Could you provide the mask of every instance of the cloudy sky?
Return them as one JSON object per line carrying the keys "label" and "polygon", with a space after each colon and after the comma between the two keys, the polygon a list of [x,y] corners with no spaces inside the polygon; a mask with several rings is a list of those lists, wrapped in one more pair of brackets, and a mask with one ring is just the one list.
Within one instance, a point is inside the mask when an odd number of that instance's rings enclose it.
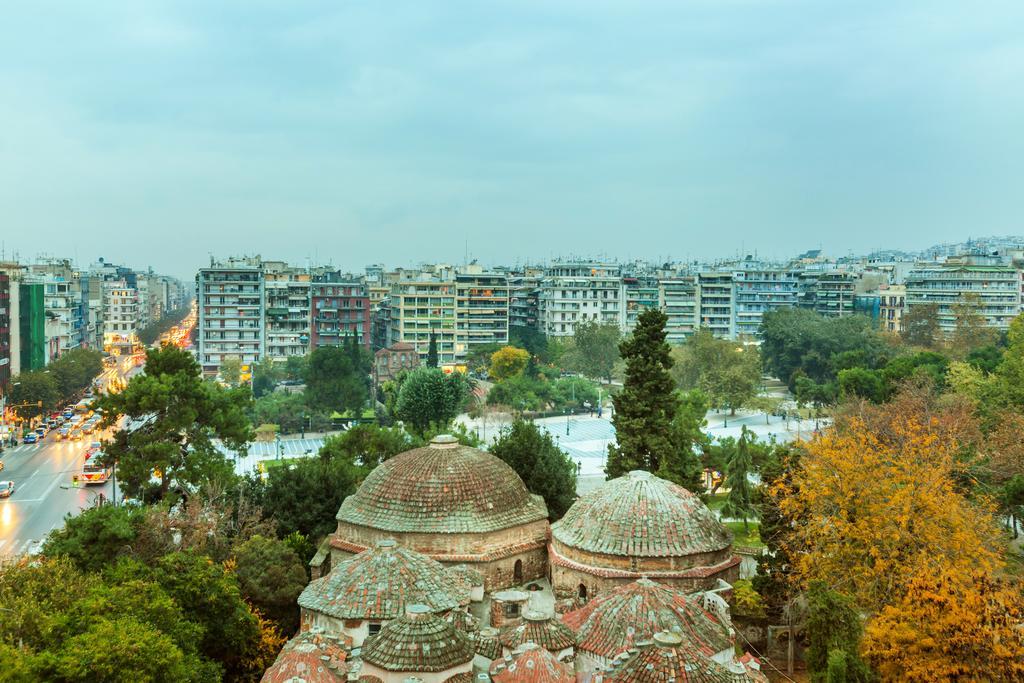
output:
{"label": "cloudy sky", "polygon": [[465,252],[486,262],[513,262],[573,255],[674,258],[726,256],[745,251],[780,257],[820,245],[835,255],[885,246],[912,248],[979,235],[1024,233],[1024,2],[921,1],[539,0],[448,2],[293,1],[180,2],[4,2],[0,31],[0,236],[7,256],[66,255],[87,263],[98,256],[187,276],[212,255],[247,253],[358,269],[370,262],[462,261]]}

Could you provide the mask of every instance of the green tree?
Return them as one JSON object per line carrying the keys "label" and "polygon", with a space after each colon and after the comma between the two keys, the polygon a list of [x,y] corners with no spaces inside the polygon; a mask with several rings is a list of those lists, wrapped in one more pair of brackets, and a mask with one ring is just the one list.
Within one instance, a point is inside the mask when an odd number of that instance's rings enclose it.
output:
{"label": "green tree", "polygon": [[758,559],[758,570],[752,580],[753,587],[764,599],[768,614],[775,620],[781,619],[793,596],[794,583],[792,579],[793,563],[790,554],[792,548],[793,520],[780,509],[780,496],[772,495],[773,491],[785,489],[793,490],[795,486],[792,475],[799,467],[801,450],[786,446],[778,446],[774,457],[767,460],[760,470],[761,483],[754,493],[760,514],[759,536],[767,548]]}
{"label": "green tree", "polygon": [[350,462],[353,466],[359,466],[368,472],[383,462],[398,454],[418,446],[417,442],[400,427],[382,427],[372,424],[359,424],[340,434],[331,436],[326,439],[320,450],[320,458],[333,459]]}
{"label": "green tree", "polygon": [[439,364],[438,348],[437,343],[436,333],[432,330],[429,338],[428,351],[426,361],[426,366],[430,368],[437,368]]}
{"label": "green tree", "polygon": [[308,408],[305,398],[302,394],[289,392],[276,392],[260,397],[253,402],[251,408],[252,421],[254,425],[273,424],[279,426],[282,434],[297,433],[303,428]]}
{"label": "green tree", "polygon": [[583,407],[584,403],[588,403],[592,406],[596,406],[598,399],[598,388],[592,381],[579,377],[561,377],[550,383],[550,389],[548,393],[549,399],[556,409],[571,408],[575,409]]}
{"label": "green tree", "polygon": [[810,642],[805,657],[814,683],[865,683],[871,679],[870,671],[858,654],[863,631],[861,620],[853,602],[849,597],[831,590],[823,582],[812,582],[807,593],[808,615],[805,631]]}
{"label": "green tree", "polygon": [[701,496],[704,492],[702,456],[710,446],[707,434],[703,431],[706,426],[706,416],[709,406],[706,396],[699,390],[679,392],[679,402],[672,422],[673,450],[663,457],[656,473],[659,477],[673,482]]}
{"label": "green tree", "polygon": [[610,323],[601,323],[594,321],[586,321],[576,325],[574,336],[574,342],[577,353],[576,362],[581,372],[591,378],[605,378],[610,383],[615,362],[619,359],[621,334],[618,325]]}
{"label": "green tree", "polygon": [[962,294],[952,308],[955,323],[955,327],[949,339],[949,350],[954,357],[961,359],[978,349],[994,345],[997,339],[998,333],[996,329],[988,325],[985,319],[979,311],[982,306],[979,294],[971,292]]}
{"label": "green tree", "polygon": [[723,516],[742,519],[745,533],[749,533],[748,519],[756,515],[756,508],[753,502],[753,488],[749,479],[753,466],[750,442],[753,437],[752,433],[744,426],[735,448],[731,451],[730,456],[726,464],[725,486],[729,489],[726,500],[721,509]]}
{"label": "green tree", "polygon": [[847,398],[851,397],[862,398],[877,403],[884,402],[886,395],[885,386],[878,372],[864,368],[851,368],[842,370],[838,374],[838,384],[840,396]]}
{"label": "green tree", "polygon": [[342,459],[322,458],[302,458],[287,466],[269,468],[265,493],[262,497],[264,514],[275,522],[279,535],[285,536],[296,531],[311,539],[318,540],[336,529],[335,517],[344,498],[353,493],[361,477],[362,471]]}
{"label": "green tree", "polygon": [[942,340],[942,331],[939,324],[939,308],[937,303],[919,303],[907,308],[902,317],[903,331],[901,335],[904,342],[909,345],[929,349],[937,348]]}
{"label": "green tree", "polygon": [[514,410],[529,410],[538,411],[543,409],[551,397],[552,384],[540,378],[530,378],[524,374],[511,377],[493,384],[487,395],[486,401],[488,405],[507,406]]}
{"label": "green tree", "polygon": [[530,355],[546,363],[554,362],[549,353],[547,335],[532,327],[513,325],[509,327],[509,344],[527,350]]}
{"label": "green tree", "polygon": [[362,351],[358,349],[354,352],[340,346],[328,346],[315,349],[309,356],[309,363],[306,374],[306,388],[305,395],[309,406],[314,409],[329,412],[334,411],[343,412],[350,411],[354,414],[360,414],[369,399],[368,380],[368,373],[364,373],[366,367],[361,359]]}
{"label": "green tree", "polygon": [[236,548],[234,555],[237,579],[242,595],[269,617],[278,623],[284,633],[291,634],[298,628],[299,612],[296,600],[308,582],[305,564],[286,542],[256,534]]}
{"label": "green tree", "polygon": [[50,373],[43,371],[30,371],[21,373],[12,379],[9,403],[20,406],[14,410],[22,419],[30,419],[51,411],[56,408],[61,397],[56,381]]}
{"label": "green tree", "polygon": [[146,372],[133,377],[123,392],[102,396],[98,402],[104,413],[104,424],[111,425],[122,415],[142,423],[133,431],[120,430],[104,448],[104,462],[116,463],[119,484],[127,495],[141,498],[149,488],[150,478],[158,472],[160,483],[156,493],[160,498],[166,495],[172,483],[181,486],[194,486],[204,479],[233,476],[232,468],[212,441],[220,438],[229,449],[242,450],[251,439],[252,431],[246,413],[250,400],[248,389],[226,390],[214,383],[202,381],[200,368],[192,354],[171,345],[160,349],[147,351]]}
{"label": "green tree", "polygon": [[145,511],[141,508],[105,505],[87,509],[75,516],[69,515],[64,519],[64,526],[52,532],[43,543],[42,553],[47,557],[66,556],[82,571],[97,572],[104,568],[115,558],[129,551],[146,519]]}
{"label": "green tree", "polygon": [[396,400],[395,415],[406,423],[413,430],[421,435],[432,424],[446,425],[454,419],[467,400],[469,388],[465,378],[459,373],[446,374],[437,368],[421,367],[411,371],[403,381]]}
{"label": "green tree", "polygon": [[221,380],[229,386],[234,387],[238,386],[241,382],[242,366],[241,358],[233,357],[223,358],[220,365],[219,374]]}
{"label": "green tree", "polygon": [[47,369],[56,382],[59,394],[66,401],[82,390],[90,386],[92,380],[103,371],[102,353],[92,349],[78,348],[67,351],[49,365]]}
{"label": "green tree", "polygon": [[267,359],[253,365],[252,372],[252,385],[253,398],[258,399],[273,392],[278,382],[285,378],[284,368]]}
{"label": "green tree", "polygon": [[517,418],[512,424],[502,429],[498,437],[489,449],[491,453],[509,465],[523,480],[530,492],[542,496],[547,504],[550,519],[554,521],[561,518],[576,498],[577,466],[567,454],[558,447],[549,433],[543,432],[532,423]]}
{"label": "green tree", "polygon": [[290,381],[305,381],[308,370],[309,362],[309,355],[301,356],[290,356],[286,358],[284,370],[285,378]]}
{"label": "green tree", "polygon": [[638,316],[638,322],[632,334],[620,344],[620,352],[626,363],[626,375],[623,390],[612,399],[615,409],[613,420],[617,442],[609,446],[606,473],[610,479],[636,469],[658,472],[663,461],[670,459],[678,446],[674,438],[673,424],[679,400],[674,391],[674,383],[669,373],[673,363],[665,331],[666,314],[654,309],[647,309]]}
{"label": "green tree", "polygon": [[511,346],[504,346],[492,354],[490,365],[490,376],[498,381],[521,375],[529,362],[530,356],[527,351]]}
{"label": "green tree", "polygon": [[702,328],[688,338],[684,346],[674,351],[674,359],[678,361],[674,369],[673,376],[679,387],[684,390],[699,389],[704,392],[713,406],[729,408],[733,415],[736,409],[752,401],[759,389],[761,378],[761,364],[760,357],[755,347],[732,341],[716,338],[707,328]]}

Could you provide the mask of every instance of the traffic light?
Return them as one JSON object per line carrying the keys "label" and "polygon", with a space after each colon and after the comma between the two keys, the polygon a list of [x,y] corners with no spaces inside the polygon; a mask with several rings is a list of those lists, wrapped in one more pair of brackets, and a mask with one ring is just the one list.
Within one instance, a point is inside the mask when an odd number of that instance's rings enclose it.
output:
{"label": "traffic light", "polygon": [[72,479],[72,486],[77,488],[79,485],[79,478],[78,474],[73,474]]}

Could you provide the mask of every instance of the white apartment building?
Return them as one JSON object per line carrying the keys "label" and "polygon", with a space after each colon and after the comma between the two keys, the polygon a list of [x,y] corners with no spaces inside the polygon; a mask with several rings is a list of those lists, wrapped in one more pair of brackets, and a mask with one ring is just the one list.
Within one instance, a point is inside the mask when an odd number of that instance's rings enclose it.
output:
{"label": "white apartment building", "polygon": [[137,341],[139,300],[137,288],[128,285],[126,279],[103,280],[103,349],[113,353],[128,354],[132,352]]}
{"label": "white apartment building", "polygon": [[217,375],[223,360],[230,357],[241,359],[242,365],[250,365],[261,360],[264,355],[263,267],[259,257],[235,258],[200,269],[197,275],[198,314],[197,327],[197,346],[198,360],[206,375]]}
{"label": "white apartment building", "polygon": [[1021,312],[1022,296],[1022,273],[1012,265],[970,265],[969,259],[956,263],[922,266],[910,272],[906,279],[906,307],[908,312],[923,304],[936,304],[940,328],[947,333],[954,332],[956,325],[956,305],[962,303],[971,304],[990,327],[1007,330],[1011,321]]}
{"label": "white apartment building", "polygon": [[311,278],[308,272],[290,267],[281,263],[263,262],[263,299],[265,319],[265,357],[275,361],[285,362],[288,357],[305,355],[309,350],[311,323],[310,303],[311,299]]}
{"label": "white apartment building", "polygon": [[574,336],[577,323],[587,321],[614,324],[624,330],[625,324],[624,288],[620,265],[587,261],[579,262],[555,263],[546,267],[541,281],[538,302],[539,329],[548,336],[561,337]]}
{"label": "white apartment building", "polygon": [[662,278],[659,282],[659,305],[661,309],[667,316],[666,327],[666,339],[671,344],[682,344],[698,328],[698,293],[696,276],[682,276],[678,277]]}

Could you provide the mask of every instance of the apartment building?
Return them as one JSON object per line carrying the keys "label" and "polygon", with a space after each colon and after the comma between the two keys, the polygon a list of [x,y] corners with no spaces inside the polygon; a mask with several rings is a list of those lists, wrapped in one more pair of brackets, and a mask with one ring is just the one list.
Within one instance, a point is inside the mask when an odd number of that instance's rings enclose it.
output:
{"label": "apartment building", "polygon": [[698,302],[699,318],[699,326],[710,330],[715,336],[728,339],[735,338],[736,330],[734,273],[730,271],[705,271],[698,274],[697,279],[699,294]]}
{"label": "apartment building", "polygon": [[354,336],[359,344],[369,350],[371,343],[372,308],[367,285],[349,275],[334,272],[316,276],[311,284],[311,303],[312,322],[310,348],[314,349],[323,346],[336,346],[342,344],[345,339]]}
{"label": "apartment building", "polygon": [[311,328],[311,275],[306,271],[290,267],[282,262],[263,262],[263,305],[265,338],[263,358],[278,362],[284,362],[290,357],[304,355],[310,351]]}
{"label": "apartment building", "polygon": [[455,277],[455,359],[463,359],[473,346],[491,344],[508,344],[510,297],[508,276],[502,273],[486,272],[470,266],[467,272],[456,272]]}
{"label": "apartment building", "polygon": [[648,308],[660,308],[660,291],[658,279],[648,276],[629,276],[623,278],[623,286],[622,291],[624,303],[623,308],[623,331],[628,333],[636,327],[638,315]]}
{"label": "apartment building", "polygon": [[1022,283],[1021,272],[1012,265],[972,265],[972,259],[959,259],[943,265],[928,265],[917,268],[909,273],[906,279],[905,305],[908,311],[925,304],[936,304],[940,328],[947,333],[954,331],[956,324],[956,305],[963,304],[971,305],[990,327],[1007,330],[1011,321],[1021,312],[1022,294]]}
{"label": "apartment building", "polygon": [[855,296],[858,292],[859,278],[857,273],[843,270],[825,270],[806,274],[803,283],[804,289],[803,302],[819,314],[826,317],[841,317],[853,314]]}
{"label": "apartment building", "polygon": [[733,280],[734,284],[734,309],[735,313],[734,330],[737,337],[753,337],[758,336],[764,314],[778,309],[796,306],[799,300],[798,279],[795,273],[785,268],[776,268],[760,265],[748,265],[735,272]]}
{"label": "apartment building", "polygon": [[132,353],[138,341],[139,317],[139,294],[137,289],[129,284],[125,279],[103,280],[103,318],[104,322],[103,349],[108,352],[123,355]]}
{"label": "apartment building", "polygon": [[263,267],[259,257],[229,259],[200,269],[196,279],[198,303],[197,338],[198,360],[206,375],[217,375],[223,360],[227,358],[238,358],[246,366],[262,360],[264,354]]}
{"label": "apartment building", "polygon": [[666,339],[671,344],[682,344],[698,328],[698,293],[696,276],[664,277],[659,282],[659,307],[667,315],[666,330]]}
{"label": "apartment building", "polygon": [[625,325],[623,284],[621,269],[617,264],[585,261],[581,262],[557,262],[546,267],[541,281],[538,305],[539,328],[548,336],[561,337],[574,336],[577,323],[589,321],[618,325],[621,330]]}
{"label": "apartment building", "polygon": [[509,276],[509,325],[534,329],[538,329],[540,322],[539,304],[541,275],[538,271],[531,274],[514,274]]}
{"label": "apartment building", "polygon": [[[12,330],[17,335],[17,326],[12,323],[12,277],[0,269],[0,395],[6,395],[11,378],[14,374],[12,358],[13,343],[12,338]],[[18,288],[15,282],[14,289]]]}

